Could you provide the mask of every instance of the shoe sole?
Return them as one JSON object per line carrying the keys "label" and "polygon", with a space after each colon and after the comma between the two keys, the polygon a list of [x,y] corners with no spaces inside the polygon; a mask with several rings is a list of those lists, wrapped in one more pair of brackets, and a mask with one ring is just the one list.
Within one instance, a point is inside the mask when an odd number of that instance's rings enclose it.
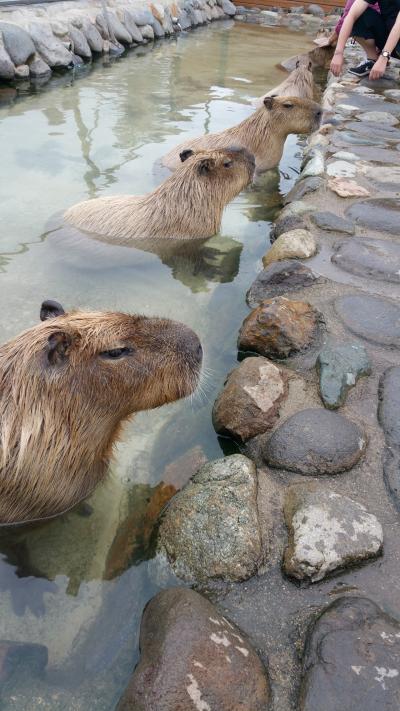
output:
{"label": "shoe sole", "polygon": [[354,71],[353,72],[350,68],[349,71],[348,69],[349,73],[360,78],[367,76],[368,76],[371,70],[369,70],[365,72],[361,73]]}

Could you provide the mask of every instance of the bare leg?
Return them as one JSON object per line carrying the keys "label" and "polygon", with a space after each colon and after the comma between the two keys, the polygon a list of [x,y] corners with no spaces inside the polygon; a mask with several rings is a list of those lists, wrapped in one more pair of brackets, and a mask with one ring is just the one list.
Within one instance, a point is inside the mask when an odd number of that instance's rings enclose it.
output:
{"label": "bare leg", "polygon": [[363,48],[366,53],[368,59],[374,61],[378,59],[379,55],[375,43],[375,39],[366,39],[359,37],[354,37],[354,40]]}

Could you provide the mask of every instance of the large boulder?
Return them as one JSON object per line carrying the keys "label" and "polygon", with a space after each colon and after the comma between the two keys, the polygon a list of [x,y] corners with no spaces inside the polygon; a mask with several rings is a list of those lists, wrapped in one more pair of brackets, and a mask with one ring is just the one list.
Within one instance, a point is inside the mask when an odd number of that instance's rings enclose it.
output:
{"label": "large boulder", "polygon": [[36,78],[40,79],[44,79],[46,77],[50,77],[51,73],[51,69],[41,57],[36,53],[29,62],[30,77],[34,79]]}
{"label": "large boulder", "polygon": [[28,60],[35,52],[35,46],[29,34],[24,29],[13,23],[11,23],[0,21],[0,32],[3,37],[4,46],[15,66],[26,64]]}
{"label": "large boulder", "polygon": [[222,391],[215,402],[212,415],[214,428],[218,434],[230,436],[242,442],[247,440],[272,428],[279,415],[280,403],[287,397],[287,373],[264,357],[251,357],[246,359],[229,374]]}
{"label": "large boulder", "polygon": [[2,34],[0,30],[0,79],[5,81],[13,79],[15,74],[15,68],[13,63],[7,51],[4,46]]}
{"label": "large boulder", "polygon": [[285,358],[292,354],[303,350],[310,346],[317,334],[318,325],[320,318],[318,313],[309,303],[291,300],[281,296],[265,301],[250,313],[243,323],[239,333],[238,346],[240,350],[259,353],[268,357]]}
{"label": "large boulder", "polygon": [[299,711],[384,711],[397,711],[400,707],[400,622],[381,610],[373,601],[362,597],[341,597],[327,607],[308,631],[303,658],[303,676],[298,707]]}
{"label": "large boulder", "polygon": [[198,593],[186,588],[171,588],[161,592],[149,602],[143,615],[140,633],[141,659],[133,674],[127,689],[117,707],[117,711],[201,711],[265,711],[269,705],[270,693],[268,680],[262,663],[242,631],[222,616],[216,607]]}
{"label": "large boulder", "polygon": [[134,20],[134,13],[128,9],[124,9],[124,23],[126,27],[132,38],[132,41],[138,44],[143,43],[143,37],[141,32]]}
{"label": "large boulder", "polygon": [[90,59],[92,55],[89,45],[83,33],[77,28],[71,25],[69,29],[69,35],[73,43],[74,47],[74,53],[85,59]]}
{"label": "large boulder", "polygon": [[29,31],[35,45],[37,51],[49,67],[68,67],[73,65],[73,56],[55,36],[52,31],[51,27],[49,23],[35,21],[29,23]]}
{"label": "large boulder", "polygon": [[87,41],[92,52],[97,53],[102,53],[103,49],[103,39],[99,31],[94,23],[90,21],[87,17],[83,16],[79,16],[72,19],[72,24],[80,30],[84,35]]}
{"label": "large boulder", "polygon": [[286,492],[284,510],[289,536],[288,545],[285,551],[283,566],[286,574],[299,580],[319,581],[329,574],[375,557],[381,553],[383,544],[383,534],[381,525],[375,516],[367,511],[365,507],[345,496],[340,495],[313,483],[292,485]]}
{"label": "large boulder", "polygon": [[261,557],[262,547],[257,505],[257,475],[255,465],[243,455],[236,454],[205,464],[182,490],[170,501],[160,525],[158,545],[159,552],[166,555],[177,575],[188,581],[205,581],[209,579],[243,580],[256,574]]}
{"label": "large boulder", "polygon": [[318,281],[318,277],[307,267],[302,263],[296,260],[284,260],[270,264],[260,272],[246,294],[246,300],[248,305],[252,308],[259,306],[265,300],[278,296],[285,295],[290,291],[295,291],[313,285]]}

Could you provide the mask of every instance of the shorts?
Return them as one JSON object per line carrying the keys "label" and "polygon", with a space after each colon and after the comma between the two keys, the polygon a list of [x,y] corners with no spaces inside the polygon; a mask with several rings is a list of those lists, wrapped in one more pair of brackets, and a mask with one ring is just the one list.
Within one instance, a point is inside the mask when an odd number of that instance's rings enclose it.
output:
{"label": "shorts", "polygon": [[[363,14],[357,19],[353,26],[352,35],[354,37],[359,37],[365,39],[374,39],[377,48],[381,50],[383,49],[391,29],[380,14],[368,7]],[[400,58],[400,42],[399,42],[392,53],[393,56]]]}

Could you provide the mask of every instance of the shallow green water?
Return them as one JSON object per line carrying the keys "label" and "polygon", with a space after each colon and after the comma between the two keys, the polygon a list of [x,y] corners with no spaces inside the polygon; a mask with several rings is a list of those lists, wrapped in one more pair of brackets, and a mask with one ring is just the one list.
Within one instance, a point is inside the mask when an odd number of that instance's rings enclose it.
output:
{"label": "shallow green water", "polygon": [[[134,52],[110,65],[101,63],[76,81],[70,78],[54,81],[51,88],[25,96],[0,110],[0,331],[1,342],[38,321],[40,302],[53,297],[68,307],[112,309],[168,316],[184,321],[198,332],[204,345],[208,375],[197,398],[141,415],[127,428],[106,483],[93,495],[89,517],[75,512],[51,524],[0,542],[4,560],[0,565],[0,638],[45,644],[50,652],[45,679],[33,681],[27,673],[14,675],[4,692],[1,709],[113,709],[137,658],[139,620],[144,604],[157,590],[172,581],[152,557],[152,522],[168,491],[159,482],[177,486],[186,479],[183,465],[174,473],[170,464],[197,446],[211,459],[231,450],[231,444],[218,441],[211,424],[211,407],[226,375],[235,364],[237,331],[246,312],[245,293],[260,267],[260,260],[268,246],[269,225],[298,172],[301,152],[296,137],[289,137],[279,173],[265,175],[259,184],[242,193],[226,210],[220,234],[201,247],[176,255],[163,264],[157,256],[134,249],[105,246],[92,240],[75,241],[63,232],[52,232],[60,223],[59,214],[70,205],[85,198],[116,193],[144,193],[156,186],[164,178],[156,161],[178,141],[239,122],[251,112],[250,101],[285,78],[275,65],[280,59],[311,47],[309,39],[285,31],[220,23]],[[46,577],[17,577],[10,544]]]}

